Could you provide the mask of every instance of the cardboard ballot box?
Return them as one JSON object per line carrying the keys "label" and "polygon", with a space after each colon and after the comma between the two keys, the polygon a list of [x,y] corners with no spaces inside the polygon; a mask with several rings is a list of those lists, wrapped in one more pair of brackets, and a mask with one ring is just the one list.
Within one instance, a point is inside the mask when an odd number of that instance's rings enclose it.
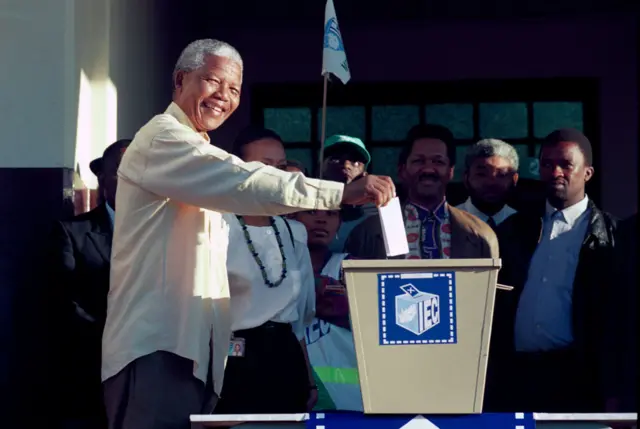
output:
{"label": "cardboard ballot box", "polygon": [[482,412],[486,371],[497,277],[501,264],[500,259],[450,259],[446,260],[349,260],[343,261],[364,409],[365,413],[400,414],[469,414]]}

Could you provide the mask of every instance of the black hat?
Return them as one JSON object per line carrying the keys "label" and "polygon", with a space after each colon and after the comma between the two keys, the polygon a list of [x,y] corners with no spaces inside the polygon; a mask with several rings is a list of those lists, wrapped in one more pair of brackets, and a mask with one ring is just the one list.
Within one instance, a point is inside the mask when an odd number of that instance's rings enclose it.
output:
{"label": "black hat", "polygon": [[116,151],[124,151],[128,147],[131,142],[131,139],[123,139],[117,141],[106,148],[103,153],[102,157],[95,159],[89,163],[89,167],[92,172],[97,176],[101,173],[102,167],[103,159],[111,154]]}

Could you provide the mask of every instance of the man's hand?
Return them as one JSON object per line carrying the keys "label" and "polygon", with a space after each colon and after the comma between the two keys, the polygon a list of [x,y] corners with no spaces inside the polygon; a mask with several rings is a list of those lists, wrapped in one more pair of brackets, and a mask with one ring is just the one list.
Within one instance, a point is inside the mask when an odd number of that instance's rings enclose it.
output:
{"label": "man's hand", "polygon": [[355,180],[344,187],[342,203],[352,205],[362,205],[370,202],[374,203],[377,207],[384,206],[396,195],[395,187],[391,178],[386,176],[367,175]]}

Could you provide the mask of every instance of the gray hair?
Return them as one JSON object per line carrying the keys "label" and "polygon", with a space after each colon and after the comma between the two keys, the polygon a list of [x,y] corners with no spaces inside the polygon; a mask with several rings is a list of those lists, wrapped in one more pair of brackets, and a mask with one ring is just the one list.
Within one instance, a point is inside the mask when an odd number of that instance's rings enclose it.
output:
{"label": "gray hair", "polygon": [[182,52],[176,63],[173,73],[174,78],[179,71],[191,72],[199,68],[204,65],[207,56],[213,55],[227,58],[239,64],[243,69],[243,61],[241,56],[235,48],[226,42],[214,39],[201,39],[190,43]]}
{"label": "gray hair", "polygon": [[469,147],[465,156],[465,168],[467,172],[475,160],[481,158],[487,158],[495,156],[501,157],[509,161],[514,171],[517,172],[519,167],[519,158],[517,152],[513,146],[501,140],[489,138],[490,139],[484,139]]}

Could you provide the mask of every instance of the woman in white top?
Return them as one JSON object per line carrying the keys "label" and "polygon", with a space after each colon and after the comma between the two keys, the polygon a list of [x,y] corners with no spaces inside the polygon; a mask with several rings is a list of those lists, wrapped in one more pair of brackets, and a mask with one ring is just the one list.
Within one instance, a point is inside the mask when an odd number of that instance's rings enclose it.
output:
{"label": "woman in white top", "polygon": [[[231,315],[233,336],[231,340],[223,387],[215,412],[221,414],[266,413],[303,413],[314,406],[317,394],[308,360],[304,338],[306,326],[311,322],[315,309],[315,298],[313,272],[306,242],[307,236],[305,228],[297,222],[274,217],[224,215],[230,229],[227,268],[229,278]],[[241,132],[234,144],[233,153],[247,162],[256,161],[277,167],[286,167],[286,156],[280,137],[272,131],[259,128],[249,128]]]}

